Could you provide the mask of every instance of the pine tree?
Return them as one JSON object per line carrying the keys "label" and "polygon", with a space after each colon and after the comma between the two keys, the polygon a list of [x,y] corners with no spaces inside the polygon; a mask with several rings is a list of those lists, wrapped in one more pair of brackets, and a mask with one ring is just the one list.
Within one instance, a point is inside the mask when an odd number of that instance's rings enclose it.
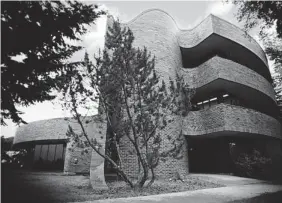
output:
{"label": "pine tree", "polygon": [[[166,114],[174,111],[184,115],[190,110],[186,101],[189,103],[191,98],[190,89],[184,85],[183,80],[179,76],[176,85],[171,79],[170,89],[167,89],[164,81],[160,80],[155,71],[155,59],[145,47],[142,49],[133,47],[132,45],[134,38],[132,31],[128,28],[122,28],[119,22],[114,21],[113,26],[108,28],[105,46],[102,56],[95,57],[95,65],[90,61],[87,52],[85,55],[84,67],[79,71],[73,71],[69,81],[65,81],[66,86],[64,88],[65,97],[69,98],[70,104],[66,103],[65,105],[70,107],[82,129],[84,128],[78,108],[83,106],[89,109],[95,102],[99,102],[100,114],[104,116],[108,124],[107,146],[110,146],[104,155],[99,150],[100,143],[95,140],[90,141],[90,146],[108,162],[112,165],[119,175],[133,188],[142,188],[149,177],[149,171],[152,175],[148,185],[154,184],[155,176],[154,168],[158,165],[159,158],[163,156],[175,155],[180,152],[179,147],[183,146],[175,144],[175,148],[165,153],[159,153],[161,142],[161,136],[158,130],[165,128],[167,124],[166,119]],[[140,172],[138,179],[135,183],[124,173],[122,159],[113,160],[109,152],[113,151],[120,155],[119,145],[120,139],[126,137],[132,146],[131,153],[136,156],[140,165]],[[70,128],[72,136],[77,137]],[[84,131],[84,137],[90,137]],[[180,107],[185,107],[181,112]],[[185,99],[180,101],[180,97]]]}
{"label": "pine tree", "polygon": [[[104,12],[96,10],[98,7],[94,5],[86,5],[83,3],[75,1],[62,2],[58,1],[13,1],[15,2],[1,1],[1,94],[1,124],[5,124],[4,119],[11,119],[16,123],[26,123],[20,116],[21,112],[17,108],[17,106],[26,106],[47,100],[52,100],[55,96],[51,94],[53,89],[57,87],[61,77],[65,77],[65,70],[70,67],[75,68],[78,64],[78,62],[71,63],[65,62],[71,57],[73,53],[81,49],[82,47],[69,43],[66,39],[71,40],[80,40],[78,36],[83,34],[87,31],[86,26],[91,24]],[[25,57],[21,62],[13,59],[13,57],[21,55]]]}

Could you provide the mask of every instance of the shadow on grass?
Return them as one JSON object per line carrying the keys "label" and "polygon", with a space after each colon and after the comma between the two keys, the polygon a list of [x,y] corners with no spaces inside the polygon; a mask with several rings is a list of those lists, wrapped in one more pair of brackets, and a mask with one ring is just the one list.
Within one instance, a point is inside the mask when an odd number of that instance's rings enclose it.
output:
{"label": "shadow on grass", "polygon": [[30,174],[30,172],[18,171],[2,167],[1,173],[1,203],[16,203],[20,202],[37,203],[69,202],[74,201],[86,201],[88,197],[95,198],[92,193],[92,189],[88,183],[89,177],[78,176],[74,177],[67,177],[62,174],[64,173],[55,173],[51,175],[43,172],[35,173]]}
{"label": "shadow on grass", "polygon": [[89,176],[76,175],[72,176],[66,176],[62,173],[34,172],[10,170],[2,166],[2,203],[16,203],[20,202],[39,203],[68,202],[76,202],[91,201],[99,199],[117,198],[124,197],[131,197],[152,195],[175,192],[188,191],[209,188],[221,187],[224,186],[220,184],[202,180],[196,177],[187,176],[184,182],[174,181],[169,182],[157,181],[149,188],[143,188],[139,191],[134,191],[122,182],[116,182],[108,183],[109,190],[105,190],[93,189],[90,185]]}

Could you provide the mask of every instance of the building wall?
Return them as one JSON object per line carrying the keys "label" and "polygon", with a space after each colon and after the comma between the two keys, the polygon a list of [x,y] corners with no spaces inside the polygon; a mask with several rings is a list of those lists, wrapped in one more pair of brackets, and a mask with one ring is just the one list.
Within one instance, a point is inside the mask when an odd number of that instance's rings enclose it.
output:
{"label": "building wall", "polygon": [[[69,173],[89,173],[90,169],[90,165],[92,150],[92,148],[90,147],[84,149],[80,147],[70,139],[69,141],[66,135],[69,124],[77,134],[81,134],[82,131],[81,128],[75,120],[70,118],[57,118],[53,119],[32,122],[19,128],[18,127],[14,141],[14,145],[21,145],[31,143],[43,143],[47,144],[50,143],[63,142],[67,143],[65,153],[64,168],[64,172]],[[105,143],[105,137],[103,129],[105,126],[94,116],[93,118],[89,117],[83,119],[86,132],[90,138],[96,139],[103,144]]]}
{"label": "building wall", "polygon": [[[255,94],[255,99],[248,100],[253,104],[255,100],[261,98],[261,105],[255,105],[256,109],[262,109],[262,105],[267,104],[275,107],[274,91],[269,81],[271,80],[266,57],[262,49],[257,42],[237,27],[212,15],[203,20],[201,23],[191,30],[180,30],[171,16],[165,12],[157,9],[153,9],[145,11],[129,22],[121,26],[128,26],[132,31],[135,38],[133,45],[140,48],[146,46],[149,51],[156,57],[155,69],[159,77],[168,83],[170,78],[175,79],[176,73],[183,75],[186,82],[192,87],[196,88],[196,93],[202,86],[207,85],[208,90],[209,83],[222,78],[228,84],[235,83],[245,88],[243,96],[248,95],[248,90],[252,90],[251,98]],[[238,135],[257,134],[273,137],[280,137],[281,127],[275,118],[251,109],[224,104],[220,104],[208,109],[195,112],[190,112],[188,116],[184,118],[170,115],[170,121],[166,128],[160,131],[162,138],[162,142],[161,151],[166,150],[172,147],[168,137],[175,137],[179,135],[183,129],[183,135],[205,135],[210,133],[235,131]],[[187,146],[183,147],[183,157],[179,159],[169,159],[160,162],[156,169],[156,174],[165,178],[171,177],[177,172],[184,174],[188,174],[188,157]],[[138,174],[138,162],[135,156],[130,153],[132,147],[128,139],[123,139],[120,146],[121,150],[122,165],[125,171],[129,176],[136,177]],[[188,69],[183,65],[183,61],[185,60],[194,64],[201,62],[201,57],[205,59],[202,63],[195,67]],[[108,25],[111,25],[111,19],[108,19]],[[215,54],[212,58],[208,58],[211,54]],[[226,88],[236,88],[231,85]],[[225,59],[219,56],[224,55]],[[267,113],[272,114],[273,111]]]}
{"label": "building wall", "polygon": [[[171,16],[165,12],[157,9],[143,12],[131,21],[121,26],[128,26],[133,32],[135,38],[133,46],[141,48],[146,47],[156,58],[155,65],[156,73],[165,83],[169,84],[169,78],[175,79],[177,73],[184,76],[185,81],[192,87],[196,88],[196,92],[203,92],[208,91],[214,81],[221,79],[225,80],[224,87],[233,91],[237,90],[244,92],[243,96],[257,98],[249,101],[255,106],[255,102],[270,107],[275,106],[274,92],[270,82],[270,76],[266,57],[263,51],[256,41],[235,26],[212,15],[203,20],[200,24],[190,30],[180,30]],[[224,104],[219,104],[203,110],[190,112],[186,118],[174,115],[168,115],[168,126],[158,132],[162,135],[161,152],[169,149],[173,146],[169,138],[180,136],[183,140],[186,135],[195,136],[218,135],[255,136],[259,135],[277,138],[281,139],[281,126],[275,118],[258,111],[262,107],[258,105],[256,110]],[[66,134],[69,123],[76,133],[81,133],[80,127],[71,120],[60,118],[33,122],[18,129],[14,141],[16,145],[21,143],[61,140],[67,140]],[[100,179],[103,172],[103,160],[93,155],[92,150],[88,148],[87,153],[71,141],[67,144],[64,169],[65,173],[88,173],[90,169],[90,162],[92,157],[92,177]],[[155,173],[162,178],[171,178],[177,172],[183,175],[188,173],[188,149],[186,141],[185,143],[180,157],[161,159]],[[134,177],[138,176],[138,163],[135,156],[130,153],[132,147],[128,139],[124,138],[120,143],[122,166],[128,176]],[[95,118],[92,122],[85,121],[86,130],[91,138],[95,138],[104,145],[106,141],[106,125]],[[184,61],[194,63],[201,63],[189,69],[183,65]],[[110,26],[112,19],[108,17],[108,26]],[[258,94],[250,94],[250,89]],[[236,88],[231,83],[239,84]]]}
{"label": "building wall", "polygon": [[[155,66],[157,75],[168,85],[169,81],[169,77],[175,79],[178,68],[182,66],[182,60],[180,47],[179,47],[177,35],[178,29],[173,19],[166,13],[160,10],[154,10],[151,12],[144,12],[131,21],[122,26],[128,26],[133,32],[135,38],[133,45],[140,48],[146,46],[149,51],[156,57]],[[171,178],[177,172],[184,175],[188,173],[188,160],[187,147],[183,146],[183,157],[178,159],[166,159],[164,162],[162,159],[156,169],[156,173],[159,177],[166,178]],[[160,152],[167,150],[173,147],[171,141],[167,140],[167,136],[178,136],[181,131],[181,118],[178,116],[169,116],[170,123],[166,127],[166,128],[160,131],[162,138],[161,148]],[[138,163],[134,155],[130,155],[131,146],[128,140],[124,139],[121,143],[122,154],[121,155],[123,166],[127,174],[133,177],[138,176]]]}

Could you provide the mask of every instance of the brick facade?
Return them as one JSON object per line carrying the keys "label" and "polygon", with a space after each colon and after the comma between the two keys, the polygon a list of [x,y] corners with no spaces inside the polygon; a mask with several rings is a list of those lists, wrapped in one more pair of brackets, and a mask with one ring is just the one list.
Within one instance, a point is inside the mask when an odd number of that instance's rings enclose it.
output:
{"label": "brick facade", "polygon": [[[167,136],[178,136],[181,131],[184,135],[191,136],[197,136],[206,135],[211,133],[218,134],[222,133],[228,135],[231,131],[240,134],[261,135],[278,138],[281,138],[281,127],[279,122],[274,118],[268,115],[274,115],[276,103],[273,88],[269,81],[270,75],[268,68],[267,60],[263,51],[256,41],[235,26],[212,15],[209,16],[193,29],[189,30],[180,30],[171,16],[165,12],[157,9],[154,9],[143,12],[131,21],[122,25],[129,27],[133,32],[135,38],[133,46],[140,48],[146,46],[156,58],[155,68],[158,75],[167,83],[169,77],[174,79],[177,72],[182,75],[189,86],[196,88],[196,94],[207,93],[210,85],[214,91],[222,88],[219,84],[227,84],[225,90],[238,96],[244,98],[249,95],[250,99],[246,100],[249,105],[253,107],[252,109],[226,104],[220,104],[204,110],[190,112],[185,118],[177,116],[171,116],[171,121],[164,130],[160,131],[162,138],[161,151],[166,150],[172,147],[170,142]],[[175,175],[175,171],[186,175],[189,171],[188,149],[186,141],[181,159],[176,159],[170,158],[165,161],[160,161],[156,169],[156,174],[161,178],[169,178]],[[138,162],[136,156],[130,154],[129,152],[132,147],[128,140],[124,139],[121,142],[121,155],[123,167],[126,173],[132,177],[138,176]],[[199,64],[191,68],[186,68],[187,62],[184,58],[188,58],[194,64]],[[211,54],[210,50],[216,53],[210,58],[206,57]],[[108,27],[112,22],[112,18],[108,17]],[[269,110],[264,110],[266,105],[270,105]],[[255,104],[256,99],[260,99],[259,104]],[[193,58],[202,57],[204,61]],[[226,58],[220,57],[224,53]],[[217,80],[217,85],[212,84]]]}

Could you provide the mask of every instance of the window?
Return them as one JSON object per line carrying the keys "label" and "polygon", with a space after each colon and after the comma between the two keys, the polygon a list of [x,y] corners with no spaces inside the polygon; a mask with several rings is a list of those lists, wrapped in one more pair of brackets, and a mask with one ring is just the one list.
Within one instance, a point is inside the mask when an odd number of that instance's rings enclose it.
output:
{"label": "window", "polygon": [[45,144],[41,145],[37,145],[35,146],[34,157],[34,167],[35,169],[46,170],[53,170],[63,169],[64,161],[65,145],[63,144]]}

